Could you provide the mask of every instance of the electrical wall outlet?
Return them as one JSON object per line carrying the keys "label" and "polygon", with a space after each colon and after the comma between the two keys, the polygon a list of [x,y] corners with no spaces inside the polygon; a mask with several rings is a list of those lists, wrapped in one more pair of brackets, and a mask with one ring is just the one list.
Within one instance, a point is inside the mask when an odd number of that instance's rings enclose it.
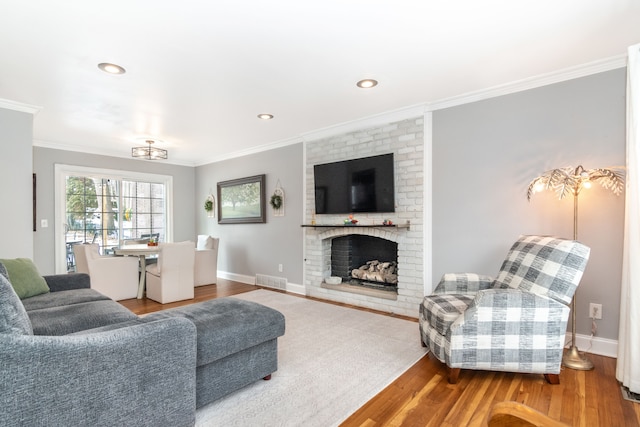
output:
{"label": "electrical wall outlet", "polygon": [[589,317],[593,319],[602,319],[602,304],[600,304],[590,303],[589,308]]}
{"label": "electrical wall outlet", "polygon": [[283,272],[283,264],[278,264],[278,270],[279,272]]}

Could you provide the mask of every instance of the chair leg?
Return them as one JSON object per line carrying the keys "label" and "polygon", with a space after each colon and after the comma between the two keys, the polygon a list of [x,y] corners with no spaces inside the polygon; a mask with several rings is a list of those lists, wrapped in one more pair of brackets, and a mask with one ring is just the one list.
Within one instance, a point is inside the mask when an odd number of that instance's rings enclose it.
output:
{"label": "chair leg", "polygon": [[263,376],[263,380],[268,381],[272,378],[272,375],[270,374],[268,375],[264,377]]}
{"label": "chair leg", "polygon": [[559,376],[559,374],[544,374],[544,376],[547,382],[550,384],[556,385],[560,383]]}
{"label": "chair leg", "polygon": [[448,373],[449,371],[448,378],[448,382],[451,384],[456,384],[458,380],[458,378],[461,368],[449,368],[448,366]]}

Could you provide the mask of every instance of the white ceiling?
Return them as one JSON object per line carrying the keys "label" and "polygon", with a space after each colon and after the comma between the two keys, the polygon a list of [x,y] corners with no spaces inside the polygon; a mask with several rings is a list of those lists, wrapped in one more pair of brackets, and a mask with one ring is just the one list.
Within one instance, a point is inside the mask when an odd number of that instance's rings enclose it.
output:
{"label": "white ceiling", "polygon": [[[169,163],[200,165],[266,145],[290,140],[326,127],[414,105],[433,102],[625,54],[627,46],[640,42],[640,0],[386,0],[265,1],[247,0],[113,0],[106,2],[79,0],[0,0],[0,99],[41,107],[34,120],[34,145],[127,157],[139,138],[153,137],[164,141],[159,147],[169,149]],[[126,75],[109,75],[96,68],[99,62],[114,62],[126,68]],[[363,78],[375,78],[381,82],[375,89],[358,89],[354,83]],[[256,115],[265,112],[276,115],[272,121],[259,120]]]}

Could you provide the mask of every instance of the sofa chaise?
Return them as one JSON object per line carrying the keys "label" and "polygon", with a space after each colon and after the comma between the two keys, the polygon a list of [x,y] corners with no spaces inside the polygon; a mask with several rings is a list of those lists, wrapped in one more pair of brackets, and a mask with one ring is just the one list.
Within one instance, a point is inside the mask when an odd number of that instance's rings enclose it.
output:
{"label": "sofa chaise", "polygon": [[284,334],[284,316],[276,310],[254,303],[233,298],[223,298],[158,312],[140,318],[116,302],[90,288],[89,276],[81,273],[47,276],[43,278],[47,291],[21,300],[9,281],[11,277],[0,262],[0,425],[38,426],[42,425],[143,426],[189,426],[195,424],[195,410],[259,379],[269,379],[277,367],[277,338]]}

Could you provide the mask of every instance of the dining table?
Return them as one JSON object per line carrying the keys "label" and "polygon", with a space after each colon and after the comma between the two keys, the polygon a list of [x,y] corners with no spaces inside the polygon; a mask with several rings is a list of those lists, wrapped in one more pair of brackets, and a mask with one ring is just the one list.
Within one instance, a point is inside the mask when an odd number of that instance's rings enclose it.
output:
{"label": "dining table", "polygon": [[147,244],[132,244],[130,245],[123,245],[114,249],[114,253],[119,256],[138,256],[140,267],[140,274],[137,299],[143,298],[145,290],[146,270],[146,257],[152,255],[157,255],[160,251],[159,245],[151,246]]}

